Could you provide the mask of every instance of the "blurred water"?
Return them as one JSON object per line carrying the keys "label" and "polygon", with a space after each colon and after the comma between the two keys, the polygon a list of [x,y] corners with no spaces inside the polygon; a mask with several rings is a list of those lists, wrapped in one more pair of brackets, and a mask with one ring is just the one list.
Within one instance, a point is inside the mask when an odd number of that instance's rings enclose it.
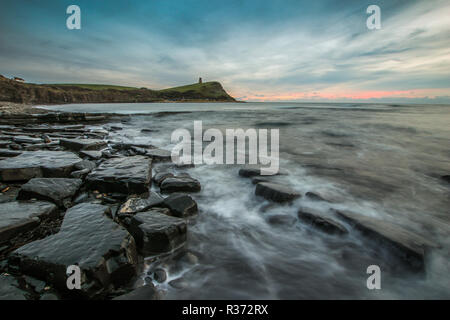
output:
{"label": "blurred water", "polygon": [[[312,202],[303,197],[291,205],[266,207],[268,203],[254,196],[254,187],[249,180],[238,176],[239,166],[201,165],[187,171],[202,182],[202,191],[194,196],[200,207],[200,214],[189,226],[188,247],[200,257],[199,264],[169,272],[170,280],[182,275],[187,287],[181,290],[162,284],[168,298],[229,299],[374,298],[450,298],[449,234],[450,228],[450,187],[438,178],[442,175],[450,173],[450,107],[435,105],[390,105],[259,103],[187,104],[175,103],[170,104],[104,104],[52,106],[54,110],[85,112],[151,113],[160,112],[190,112],[181,114],[133,116],[128,123],[118,123],[124,130],[113,133],[113,139],[140,142],[146,142],[170,150],[172,146],[170,142],[171,132],[178,128],[193,129],[193,120],[203,120],[203,130],[210,128],[278,128],[280,132],[280,147],[281,167],[290,174],[281,178],[303,194],[309,191],[320,192],[330,198],[336,199],[338,203]],[[358,213],[394,222],[439,243],[443,247],[428,257],[426,276],[413,275],[399,267],[399,262],[387,252],[353,230],[345,237],[331,236],[311,228],[296,219],[300,206],[308,206],[325,212],[329,208],[348,209]],[[382,270],[382,290],[369,291],[366,287],[366,267],[372,264],[380,265]],[[267,222],[268,217],[282,214],[292,216],[296,221],[294,225],[273,225]],[[141,133],[142,128],[157,130],[150,133]]]}

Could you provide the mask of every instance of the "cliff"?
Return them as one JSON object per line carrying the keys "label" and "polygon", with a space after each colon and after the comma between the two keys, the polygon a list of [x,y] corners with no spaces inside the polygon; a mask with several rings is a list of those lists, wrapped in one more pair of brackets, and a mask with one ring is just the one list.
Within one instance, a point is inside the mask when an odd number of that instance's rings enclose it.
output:
{"label": "cliff", "polygon": [[151,102],[177,101],[216,102],[233,102],[236,100],[227,93],[219,82],[208,82],[161,90],[154,90],[143,88],[139,88],[105,85],[73,84],[35,84],[18,82],[4,77],[0,75],[0,101],[7,101],[19,103],[38,104],[90,103]]}

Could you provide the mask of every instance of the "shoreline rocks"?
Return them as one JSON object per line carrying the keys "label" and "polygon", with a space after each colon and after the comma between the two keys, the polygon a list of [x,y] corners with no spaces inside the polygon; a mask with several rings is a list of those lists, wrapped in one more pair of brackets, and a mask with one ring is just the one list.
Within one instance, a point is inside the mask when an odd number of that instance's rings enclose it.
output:
{"label": "shoreline rocks", "polygon": [[160,187],[162,193],[186,192],[198,192],[202,189],[199,181],[193,178],[188,175],[179,176],[167,177],[161,182]]}
{"label": "shoreline rocks", "polygon": [[268,200],[280,203],[289,202],[301,197],[301,195],[294,190],[287,186],[275,183],[264,182],[256,183],[255,195],[260,196]]}
{"label": "shoreline rocks", "polygon": [[409,231],[400,226],[378,219],[347,211],[336,211],[336,213],[364,235],[379,242],[386,248],[391,249],[391,252],[397,255],[414,271],[421,272],[425,271],[425,262],[427,253],[431,250],[439,247],[438,245],[430,241],[422,236]]}
{"label": "shoreline rocks", "polygon": [[59,207],[68,208],[71,204],[71,200],[83,183],[81,179],[57,178],[33,178],[21,187],[17,197],[18,200],[28,200],[33,198],[53,202]]}
{"label": "shoreline rocks", "polygon": [[83,160],[71,152],[57,151],[25,151],[13,158],[0,161],[0,181],[19,181],[28,180],[37,177],[70,177],[70,173],[74,170],[74,166]]}
{"label": "shoreline rocks", "polygon": [[0,204],[0,243],[5,242],[17,235],[37,227],[45,217],[53,217],[57,216],[57,207],[52,203],[40,201],[13,201]]}
{"label": "shoreline rocks", "polygon": [[92,190],[98,190],[105,193],[110,192],[116,192],[126,194],[138,194],[147,192],[151,182],[151,172],[152,162],[149,158],[142,156],[131,156],[133,157],[113,158],[109,159],[103,162],[86,177],[86,183],[88,188]]}
{"label": "shoreline rocks", "polygon": [[[132,236],[122,227],[108,217],[109,211],[108,207],[96,204],[82,203],[68,210],[65,216],[59,232],[43,239],[32,242],[21,247],[13,253],[14,261],[23,273],[52,284],[59,290],[67,294],[79,294],[89,297],[93,297],[104,294],[104,290],[108,289],[110,285],[117,286],[125,284],[134,276],[136,271],[137,257],[135,242]],[[80,267],[82,274],[82,288],[76,292],[68,292],[66,285],[66,267],[76,264]]]}

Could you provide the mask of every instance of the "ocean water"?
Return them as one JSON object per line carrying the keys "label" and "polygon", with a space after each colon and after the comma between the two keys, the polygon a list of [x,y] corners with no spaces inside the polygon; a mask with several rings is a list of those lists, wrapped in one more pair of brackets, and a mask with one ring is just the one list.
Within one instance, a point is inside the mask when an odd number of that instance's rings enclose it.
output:
{"label": "ocean water", "polygon": [[[151,104],[83,104],[45,107],[54,110],[85,112],[109,112],[131,114],[129,122],[116,122],[124,130],[111,132],[110,139],[152,144],[170,151],[173,146],[170,140],[172,131],[178,128],[193,130],[193,121],[202,120],[204,129],[251,128],[277,128],[280,132],[280,167],[290,174],[279,178],[303,194],[309,191],[318,192],[335,202],[314,202],[302,197],[291,204],[270,206],[268,202],[254,195],[255,187],[250,180],[238,176],[239,165],[199,165],[186,171],[201,181],[203,191],[193,195],[199,206],[200,214],[189,224],[188,247],[199,259],[196,264],[179,264],[175,267],[161,258],[148,257],[147,269],[163,266],[169,270],[169,280],[183,277],[183,289],[175,289],[166,282],[158,285],[164,292],[167,299],[405,299],[450,298],[450,186],[439,177],[450,173],[450,106],[434,105],[265,103],[155,103]],[[433,251],[427,258],[425,275],[412,274],[390,252],[351,228],[349,234],[343,237],[328,235],[298,220],[297,213],[301,206],[327,212],[329,208],[349,210],[399,225],[439,244],[441,248]],[[373,263],[381,267],[381,290],[368,290],[366,268]],[[278,215],[290,216],[295,223],[275,225],[268,222],[269,217]],[[141,132],[145,128],[154,132]]]}

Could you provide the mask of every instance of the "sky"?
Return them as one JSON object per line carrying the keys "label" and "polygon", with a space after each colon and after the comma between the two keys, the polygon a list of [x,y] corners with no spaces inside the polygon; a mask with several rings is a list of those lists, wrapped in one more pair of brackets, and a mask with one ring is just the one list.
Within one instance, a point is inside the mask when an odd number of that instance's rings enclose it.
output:
{"label": "sky", "polygon": [[[0,5],[0,74],[8,77],[19,76],[32,83],[103,83],[159,89],[196,82],[200,76],[206,81],[219,81],[232,96],[243,101],[336,101],[432,103],[450,103],[450,0],[388,0],[384,1],[346,0],[226,0],[69,0],[1,0]],[[70,30],[66,27],[67,7],[74,4],[81,8],[81,30]],[[368,5],[378,5],[381,10],[381,29],[369,30],[366,25]]]}

